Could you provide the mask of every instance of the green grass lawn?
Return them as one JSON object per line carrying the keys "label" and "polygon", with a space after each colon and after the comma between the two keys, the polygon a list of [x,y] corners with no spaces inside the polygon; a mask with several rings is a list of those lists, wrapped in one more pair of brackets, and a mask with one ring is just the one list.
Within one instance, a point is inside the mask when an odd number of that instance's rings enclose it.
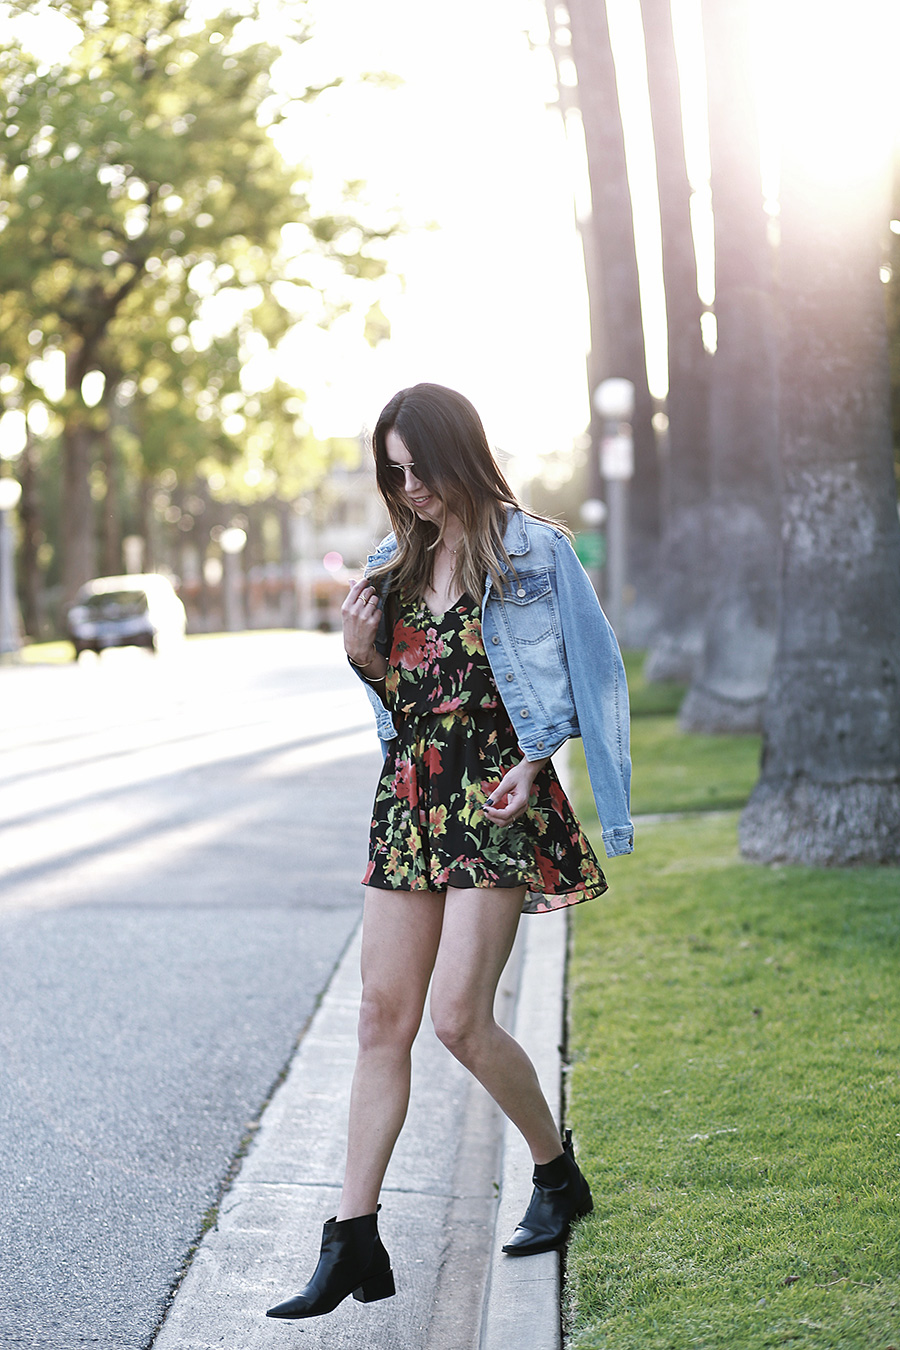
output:
{"label": "green grass lawn", "polygon": [[760,743],[759,736],[686,736],[678,728],[677,715],[686,687],[676,683],[648,684],[643,677],[643,652],[624,653],[632,713],[632,756],[636,767],[632,787],[632,809],[635,814],[732,809],[743,804],[758,776]]}
{"label": "green grass lawn", "polygon": [[23,646],[19,654],[19,659],[25,664],[58,664],[71,663],[74,659],[74,647],[70,641],[65,639],[53,641],[34,643],[28,643]]}
{"label": "green grass lawn", "polygon": [[[595,1198],[595,1214],[578,1226],[567,1260],[567,1312],[571,1350],[756,1350],[785,1346],[814,1350],[883,1350],[900,1346],[900,982],[900,872],[896,869],[823,870],[757,867],[740,861],[736,841],[737,811],[643,825],[633,855],[604,863],[611,887],[607,897],[572,911],[568,1115]],[[682,736],[682,783],[712,786],[721,802],[740,793],[732,751],[753,743],[740,737],[711,758],[706,737]],[[646,764],[647,749],[659,754],[664,716],[635,717],[635,800],[656,764]],[[669,795],[657,774],[653,810],[672,811],[688,798],[673,775]],[[656,725],[660,740],[642,739],[644,725]],[[583,776],[576,790],[588,820]]]}

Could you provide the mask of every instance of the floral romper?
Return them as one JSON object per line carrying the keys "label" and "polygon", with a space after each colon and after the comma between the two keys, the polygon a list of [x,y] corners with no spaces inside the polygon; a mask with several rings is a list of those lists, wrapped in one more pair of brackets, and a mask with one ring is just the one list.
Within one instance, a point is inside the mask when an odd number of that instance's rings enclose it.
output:
{"label": "floral romper", "polygon": [[499,693],[482,642],[480,605],[464,595],[441,616],[435,616],[422,601],[401,600],[387,670],[385,699],[399,734],[390,741],[375,797],[365,884],[382,889],[441,892],[448,888],[526,886],[523,913],[547,912],[599,896],[607,889],[607,882],[550,762],[537,773],[525,815],[507,825],[493,825],[484,815],[482,805],[505,773],[523,757]]}

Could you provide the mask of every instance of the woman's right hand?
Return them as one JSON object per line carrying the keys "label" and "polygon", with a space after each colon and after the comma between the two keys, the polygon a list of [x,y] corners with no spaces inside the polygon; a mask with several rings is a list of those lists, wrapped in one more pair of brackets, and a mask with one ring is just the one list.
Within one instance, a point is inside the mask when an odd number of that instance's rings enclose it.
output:
{"label": "woman's right hand", "polygon": [[381,616],[378,594],[366,578],[353,582],[341,610],[344,647],[352,662],[358,666],[366,666],[376,657],[375,640]]}

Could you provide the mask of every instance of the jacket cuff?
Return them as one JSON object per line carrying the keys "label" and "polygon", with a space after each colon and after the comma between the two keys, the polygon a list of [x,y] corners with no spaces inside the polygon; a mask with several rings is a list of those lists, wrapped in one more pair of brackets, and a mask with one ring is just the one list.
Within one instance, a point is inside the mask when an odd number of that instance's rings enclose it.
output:
{"label": "jacket cuff", "polygon": [[632,825],[627,827],[615,827],[602,831],[602,837],[607,857],[612,857],[632,853],[634,848],[634,830]]}

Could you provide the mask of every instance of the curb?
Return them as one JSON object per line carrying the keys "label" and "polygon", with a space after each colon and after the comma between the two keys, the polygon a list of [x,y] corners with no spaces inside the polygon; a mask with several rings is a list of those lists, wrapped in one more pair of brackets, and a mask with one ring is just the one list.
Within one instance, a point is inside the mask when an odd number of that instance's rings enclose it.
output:
{"label": "curb", "polygon": [[[414,1081],[410,1113],[385,1181],[383,1226],[402,1297],[362,1307],[349,1298],[329,1316],[293,1324],[266,1320],[264,1309],[292,1292],[314,1269],[323,1219],[335,1210],[344,1163],[344,1132],[355,1053],[358,1002],[360,925],[341,959],[284,1080],[272,1098],[236,1180],[221,1202],[217,1225],[204,1236],[153,1345],[154,1350],[268,1350],[301,1330],[308,1350],[356,1350],[362,1341],[374,1350],[560,1350],[560,1260],[558,1252],[515,1260],[499,1251],[525,1210],[531,1191],[531,1158],[517,1130],[504,1119],[483,1090],[437,1041],[426,1016],[413,1053]],[[514,1029],[534,1062],[554,1115],[560,1120],[562,1019],[567,927],[564,911],[524,920],[498,992],[497,1018]],[[497,1197],[497,1136],[503,1136],[498,1202]]]}
{"label": "curb", "polygon": [[[561,1343],[561,1259],[558,1251],[525,1258],[506,1257],[501,1250],[524,1213],[532,1192],[532,1162],[513,1123],[504,1120],[500,1195],[483,1312],[480,1350],[559,1350]],[[564,984],[568,927],[565,911],[525,920],[525,941],[515,1020],[515,1036],[531,1056],[555,1120],[562,1121],[562,1065],[561,1046],[564,1012]]]}

